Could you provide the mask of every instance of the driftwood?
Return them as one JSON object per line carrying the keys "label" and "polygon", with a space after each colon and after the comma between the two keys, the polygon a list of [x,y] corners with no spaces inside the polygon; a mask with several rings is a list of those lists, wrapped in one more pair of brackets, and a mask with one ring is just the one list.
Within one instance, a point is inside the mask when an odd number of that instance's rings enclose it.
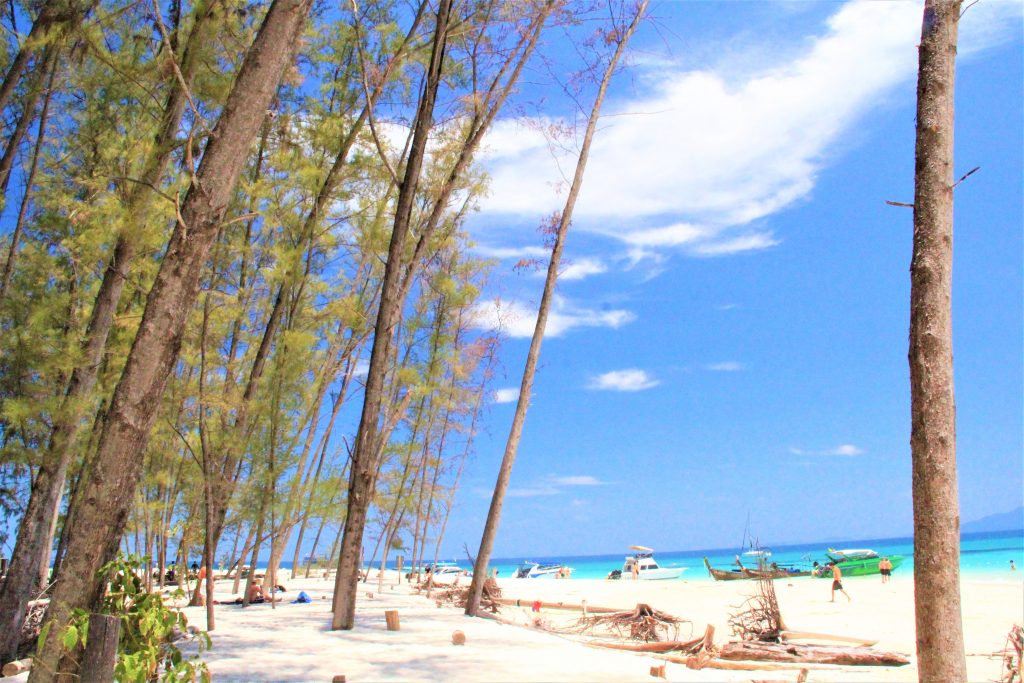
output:
{"label": "driftwood", "polygon": [[704,637],[689,641],[667,641],[637,644],[596,641],[587,642],[588,646],[636,652],[655,653],[664,653],[677,651],[688,652],[697,652],[703,644]]}
{"label": "driftwood", "polygon": [[726,660],[787,662],[865,666],[902,666],[909,663],[909,658],[899,653],[872,650],[864,647],[796,645],[745,641],[729,643],[723,646],[717,654],[718,658]]}
{"label": "driftwood", "polygon": [[878,641],[866,639],[821,633],[789,630],[782,630],[780,634],[781,639],[785,641],[800,640],[823,640],[853,644],[861,646],[868,647],[875,645]]}
{"label": "driftwood", "polygon": [[[445,590],[439,591],[433,596],[439,607],[445,604],[450,604],[464,608],[467,604],[470,586],[461,587],[454,586]],[[496,614],[499,610],[501,602],[501,590],[494,578],[486,578],[481,595],[480,606]]]}
{"label": "driftwood", "polygon": [[545,602],[537,600],[506,598],[501,598],[497,600],[500,604],[518,607],[531,607],[535,602],[539,603],[542,609],[554,609],[572,611],[579,611],[587,613],[615,613],[628,611],[621,608],[594,606],[583,604],[575,604],[560,602]]}
{"label": "driftwood", "polygon": [[807,670],[809,666],[798,664],[788,664],[768,662],[747,662],[722,660],[703,655],[684,657],[676,655],[653,655],[658,658],[670,662],[684,665],[691,669],[698,670],[706,668],[725,670],[752,671],[776,671]]}
{"label": "driftwood", "polygon": [[678,640],[679,624],[686,621],[654,609],[646,604],[640,603],[631,611],[626,611],[582,617],[575,625],[575,630],[580,633],[602,633],[629,640],[640,640],[646,642],[666,640]]}
{"label": "driftwood", "polygon": [[781,632],[785,629],[772,580],[767,578],[760,578],[758,582],[758,593],[747,600],[739,607],[740,611],[730,616],[729,623],[733,635],[737,636],[746,641],[779,642]]}
{"label": "driftwood", "polygon": [[3,665],[1,673],[3,677],[10,677],[30,670],[32,665],[33,659],[29,658],[9,662]]}
{"label": "driftwood", "polygon": [[1015,624],[1009,631],[1001,658],[1005,665],[1005,671],[1000,679],[1001,683],[1018,683],[1022,680],[1021,676],[1022,670],[1022,659],[1024,659],[1024,628],[1020,625]]}

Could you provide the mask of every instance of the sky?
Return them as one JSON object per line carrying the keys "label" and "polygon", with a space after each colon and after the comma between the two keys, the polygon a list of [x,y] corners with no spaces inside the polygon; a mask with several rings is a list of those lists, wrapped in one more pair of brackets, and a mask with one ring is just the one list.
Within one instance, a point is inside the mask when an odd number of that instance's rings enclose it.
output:
{"label": "sky", "polygon": [[[617,553],[636,543],[667,551],[738,546],[747,528],[766,545],[906,536],[912,531],[907,350],[912,212],[884,202],[913,202],[915,90],[921,2],[656,2],[630,48],[629,65],[612,83],[579,200],[494,554],[498,558]],[[1022,110],[1022,3],[985,0],[968,8],[961,23],[956,92],[956,175],[981,167],[955,191],[954,340],[961,515],[965,521],[1016,508],[1024,495],[1022,427],[1022,253]],[[477,547],[508,433],[542,285],[542,273],[513,269],[521,258],[545,258],[538,224],[564,203],[562,173],[571,176],[575,151],[554,159],[535,122],[508,117],[494,128],[484,160],[492,188],[469,225],[479,255],[496,259],[495,273],[476,320],[481,329],[499,325],[507,336],[494,396],[458,494],[441,554],[456,559]],[[566,115],[555,103],[545,113],[553,119]]]}

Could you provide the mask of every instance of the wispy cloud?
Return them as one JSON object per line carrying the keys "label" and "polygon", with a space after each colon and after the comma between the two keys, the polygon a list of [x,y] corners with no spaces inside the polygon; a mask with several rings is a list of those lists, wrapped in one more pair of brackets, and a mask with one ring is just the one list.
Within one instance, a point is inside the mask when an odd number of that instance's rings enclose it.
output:
{"label": "wispy cloud", "polygon": [[798,455],[821,456],[846,456],[850,457],[864,454],[864,450],[852,444],[842,444],[834,448],[822,450],[807,450],[795,447],[788,448],[791,454]]}
{"label": "wispy cloud", "polygon": [[[779,244],[779,237],[755,223],[810,197],[820,174],[866,112],[883,105],[899,87],[913,82],[922,15],[920,2],[849,2],[839,6],[816,34],[792,37],[796,49],[776,49],[771,45],[750,46],[754,58],[695,69],[670,60],[640,57],[634,61],[646,86],[643,96],[609,101],[603,128],[593,145],[588,176],[574,214],[579,229],[603,233],[624,243],[632,255],[672,250],[704,258],[763,250]],[[554,188],[565,186],[559,168],[571,168],[575,150],[566,149],[564,158],[553,158],[536,122],[505,120],[493,127],[485,160],[492,181],[491,194],[481,205],[485,212],[536,216],[560,208],[564,200]],[[972,5],[961,26],[962,56],[1011,39],[1019,27],[1021,3],[997,2]],[[641,111],[643,116],[621,115]]]}
{"label": "wispy cloud", "polygon": [[539,246],[503,247],[477,245],[471,250],[476,254],[485,258],[504,259],[546,258],[550,256],[550,250]]}
{"label": "wispy cloud", "polygon": [[506,495],[510,497],[514,497],[527,498],[532,497],[555,496],[563,492],[553,487],[542,487],[531,488],[508,488]]}
{"label": "wispy cloud", "polygon": [[572,475],[568,476],[552,476],[549,480],[553,485],[566,487],[573,486],[600,486],[606,484],[593,476],[589,475]]}
{"label": "wispy cloud", "polygon": [[656,386],[661,383],[642,369],[624,369],[612,371],[598,375],[590,380],[587,387],[596,390],[607,390],[631,392],[645,390]]}
{"label": "wispy cloud", "polygon": [[582,258],[573,260],[566,265],[564,265],[559,273],[558,280],[563,281],[581,280],[594,275],[602,274],[608,271],[607,265],[599,259],[593,258]]}
{"label": "wispy cloud", "polygon": [[744,365],[735,361],[725,361],[723,362],[713,363],[705,366],[706,370],[718,372],[736,372],[744,369]]}
{"label": "wispy cloud", "polygon": [[[587,327],[616,329],[635,320],[636,316],[631,311],[614,309],[604,310],[595,310],[574,304],[563,297],[556,296],[547,320],[545,337],[558,337],[574,329]],[[505,301],[498,299],[475,305],[471,313],[474,326],[481,329],[499,330],[514,338],[527,338],[532,336],[536,325],[537,311],[518,301]]]}
{"label": "wispy cloud", "polygon": [[508,388],[502,388],[494,391],[493,402],[499,404],[510,403],[517,401],[520,393],[520,389],[516,387],[512,387]]}

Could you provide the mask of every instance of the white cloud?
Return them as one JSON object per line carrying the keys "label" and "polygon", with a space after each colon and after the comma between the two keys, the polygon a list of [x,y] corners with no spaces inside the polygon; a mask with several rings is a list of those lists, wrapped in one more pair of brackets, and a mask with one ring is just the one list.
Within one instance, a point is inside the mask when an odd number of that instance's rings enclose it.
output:
{"label": "white cloud", "polygon": [[553,476],[548,479],[554,486],[600,486],[606,484],[591,475],[571,475],[569,476]]}
{"label": "white cloud", "polygon": [[843,444],[833,448],[824,450],[810,451],[794,447],[789,448],[790,453],[797,455],[824,456],[855,456],[863,454],[864,450],[852,444]]}
{"label": "white cloud", "polygon": [[723,372],[736,372],[744,369],[744,367],[741,363],[734,361],[725,361],[723,362],[715,363],[706,365],[705,369],[712,371]]}
{"label": "white cloud", "polygon": [[497,247],[491,246],[477,245],[471,250],[475,253],[486,258],[503,259],[525,259],[529,258],[546,259],[550,256],[550,250],[537,246],[509,247]]}
{"label": "white cloud", "polygon": [[592,378],[587,388],[598,390],[631,391],[639,391],[648,389],[658,385],[660,381],[652,377],[645,371],[638,369],[626,369],[607,372]]}
{"label": "white cloud", "polygon": [[535,488],[508,488],[506,495],[509,497],[521,497],[523,498],[559,495],[561,491],[552,487],[537,487]]}
{"label": "white cloud", "polygon": [[[867,110],[883,105],[899,86],[902,100],[912,99],[922,14],[920,2],[850,2],[839,7],[818,35],[794,36],[785,50],[759,44],[749,51],[760,58],[719,68],[688,69],[663,61],[651,64],[637,60],[648,95],[609,102],[600,135],[595,138],[585,181],[574,215],[579,226],[623,241],[629,248],[656,251],[676,248],[697,256],[719,256],[772,247],[779,241],[769,230],[752,230],[750,224],[807,198],[835,148],[849,144],[851,130]],[[560,208],[564,200],[554,188],[565,184],[560,168],[572,169],[577,151],[569,149],[554,159],[536,122],[505,120],[493,127],[485,160],[492,180],[490,197],[481,204],[486,212],[537,216]],[[974,5],[966,12],[963,30],[964,54],[1011,38],[1019,28],[1020,3],[997,2]],[[763,60],[765,55],[777,55],[774,62]],[[807,47],[794,53],[793,44]]]}
{"label": "white cloud", "polygon": [[607,266],[601,260],[592,258],[583,258],[574,260],[565,265],[563,265],[558,277],[559,281],[581,280],[593,275],[603,274],[608,270]]}
{"label": "white cloud", "polygon": [[498,404],[517,402],[520,392],[520,388],[516,387],[498,389],[494,392],[493,401]]}
{"label": "white cloud", "polygon": [[[603,327],[616,329],[636,319],[636,315],[629,311],[616,309],[599,311],[574,305],[562,297],[555,296],[548,316],[545,333],[545,337],[558,337],[578,327]],[[474,305],[472,312],[473,326],[482,329],[500,330],[514,338],[531,338],[536,325],[537,311],[517,301],[503,301],[498,299]]]}

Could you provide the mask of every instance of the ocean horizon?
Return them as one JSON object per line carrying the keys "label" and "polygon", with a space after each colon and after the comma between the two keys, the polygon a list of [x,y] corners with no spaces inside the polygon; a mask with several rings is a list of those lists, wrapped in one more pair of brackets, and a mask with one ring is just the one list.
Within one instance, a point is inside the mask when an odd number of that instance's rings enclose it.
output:
{"label": "ocean horizon", "polygon": [[[1024,577],[1024,529],[1009,531],[961,533],[960,569],[963,574],[975,577],[1010,578],[1014,576]],[[902,537],[858,539],[765,546],[771,553],[770,560],[782,566],[810,566],[813,561],[825,563],[827,549],[869,548],[885,556],[903,556],[906,560],[893,573],[897,576],[910,573],[913,568],[913,536]],[[587,555],[544,555],[496,558],[490,563],[491,569],[498,569],[500,577],[512,577],[518,565],[526,561],[565,564],[573,568],[572,577],[582,579],[603,579],[613,570],[620,569],[630,549],[624,548],[622,552]],[[703,563],[705,556],[714,568],[729,569],[735,567],[735,559],[744,549],[733,547],[704,549],[655,551],[655,558],[661,567],[681,567],[685,569],[679,580],[712,580]],[[441,556],[437,559],[468,570],[473,567],[468,558]],[[389,557],[388,568],[396,569],[396,553]],[[1014,561],[1021,573],[1010,572],[1010,560]],[[757,559],[748,557],[745,566],[754,567]],[[291,561],[281,564],[281,569],[291,569]],[[256,567],[265,569],[266,561],[261,560]],[[403,556],[405,569],[409,566],[408,558]]]}

